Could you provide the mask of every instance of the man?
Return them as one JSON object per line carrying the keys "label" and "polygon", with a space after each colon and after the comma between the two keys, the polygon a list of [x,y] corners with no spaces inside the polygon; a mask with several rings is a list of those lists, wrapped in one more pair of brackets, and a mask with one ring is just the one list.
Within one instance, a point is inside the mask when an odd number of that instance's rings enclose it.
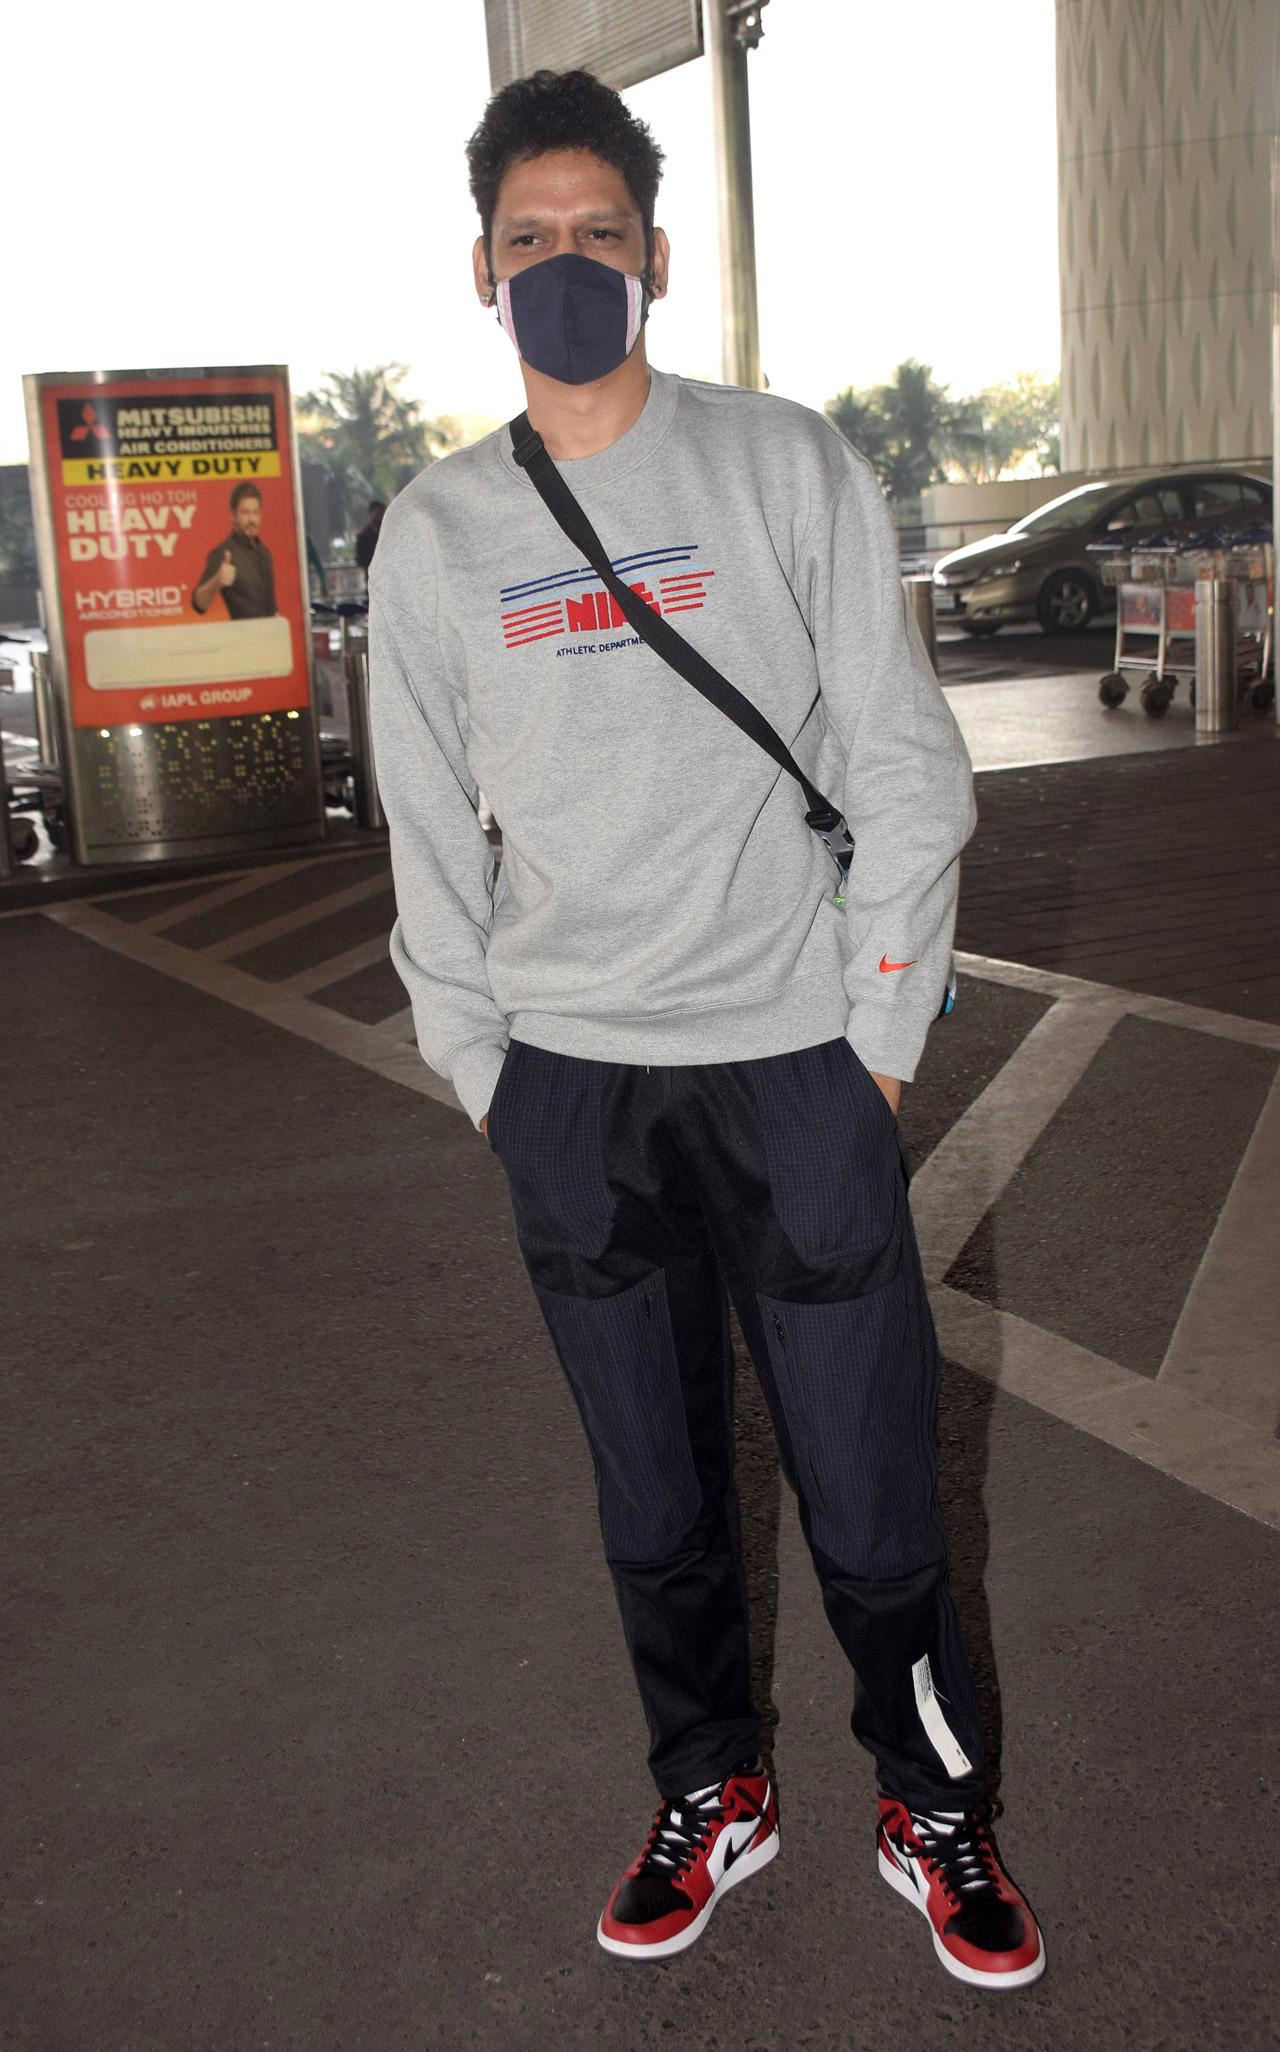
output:
{"label": "man", "polygon": [[229,498],[233,524],[229,536],[210,551],[204,570],[191,598],[195,612],[205,614],[220,595],[231,620],[271,617],[277,612],[272,556],[260,536],[262,504],[259,486],[247,480],[236,484]]}
{"label": "man", "polygon": [[324,563],[317,546],[311,534],[306,532],[304,538],[310,597],[323,599],[327,597],[328,591],[327,574]]}
{"label": "man", "polygon": [[376,548],[386,507],[385,502],[374,500],[368,504],[366,523],[357,535],[355,545],[355,556],[358,567],[365,573],[366,583]]}
{"label": "man", "polygon": [[[520,1248],[592,1446],[604,1542],[644,1708],[661,1806],[642,1850],[608,1898],[597,1933],[610,1952],[660,1958],[696,1940],[721,1892],[769,1862],[778,1848],[775,1798],[758,1756],[733,1466],[727,1286],[764,1387],[834,1630],[857,1674],[853,1727],[878,1766],[880,1871],[929,1918],[943,1966],[976,1986],[1019,1986],[1043,1970],[1041,1937],[989,1836],[978,1703],[951,1595],[935,1487],[937,1355],[910,1219],[895,1112],[947,983],[959,852],[973,824],[970,765],[917,636],[905,627],[894,535],[870,469],[824,420],[787,401],[650,372],[642,321],[667,290],[669,246],[653,219],[661,153],[617,96],[586,75],[539,73],[496,95],[468,149],[482,232],[473,252],[476,290],[518,344],[530,420],[625,578],[761,708],[857,836],[846,890],[790,778],[627,629],[516,461],[508,429],[422,473],[388,511],[371,577],[374,728],[399,901],[391,952],[412,998],[421,1052],[453,1085],[507,1171]],[[482,786],[504,830],[500,875],[476,816]]]}

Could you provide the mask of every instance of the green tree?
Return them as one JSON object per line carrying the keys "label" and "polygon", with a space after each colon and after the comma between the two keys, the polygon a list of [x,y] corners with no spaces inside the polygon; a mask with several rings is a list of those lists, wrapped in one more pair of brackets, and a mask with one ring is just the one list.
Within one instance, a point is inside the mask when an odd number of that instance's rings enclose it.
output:
{"label": "green tree", "polygon": [[1014,472],[1029,459],[1036,463],[1041,474],[1060,469],[1060,380],[1037,373],[1023,373],[1014,379],[985,389],[961,407],[962,421],[954,443],[954,455],[964,476],[975,481],[991,481]]}
{"label": "green tree", "polygon": [[901,522],[918,516],[919,496],[924,486],[958,476],[975,482],[999,479],[1033,459],[1042,473],[1059,468],[1060,380],[1029,372],[963,400],[954,400],[946,387],[937,383],[930,367],[909,359],[898,365],[888,382],[866,389],[849,388],[826,404],[826,415],[869,460]]}
{"label": "green tree", "polygon": [[1014,467],[1029,458],[1037,463],[1041,472],[1060,469],[1060,427],[1061,405],[1060,378],[1025,372],[1012,381],[991,387],[982,395],[1001,470]]}
{"label": "green tree", "polygon": [[876,391],[848,388],[826,404],[825,415],[870,463],[881,481],[888,452],[889,420],[878,404]]}
{"label": "green tree", "polygon": [[944,480],[959,425],[959,412],[946,389],[935,381],[931,367],[910,359],[898,365],[888,382],[865,390],[849,389],[827,404],[826,414],[867,457],[900,519],[918,514],[920,492],[928,484]]}
{"label": "green tree", "polygon": [[34,581],[36,573],[34,524],[26,465],[0,465],[0,577]]}
{"label": "green tree", "polygon": [[301,454],[322,462],[341,480],[350,511],[371,498],[390,499],[417,471],[456,444],[456,423],[424,420],[417,402],[400,389],[408,373],[405,365],[394,363],[361,370],[327,373],[319,389],[300,396],[295,405]]}

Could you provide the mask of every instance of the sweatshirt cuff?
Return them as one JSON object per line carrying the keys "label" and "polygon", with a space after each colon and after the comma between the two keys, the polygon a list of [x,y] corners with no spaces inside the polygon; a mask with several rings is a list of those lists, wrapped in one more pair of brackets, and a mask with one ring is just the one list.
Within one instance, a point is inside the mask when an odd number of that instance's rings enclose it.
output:
{"label": "sweatshirt cuff", "polygon": [[490,1107],[498,1079],[506,1057],[506,1045],[498,1042],[476,1041],[466,1044],[453,1058],[450,1074],[450,1081],[465,1110],[477,1129]]}
{"label": "sweatshirt cuff", "polygon": [[852,1012],[845,1036],[867,1070],[908,1083],[912,1081],[923,1050],[932,1019],[922,1021],[897,1011],[883,1011],[871,1005],[858,1005]]}

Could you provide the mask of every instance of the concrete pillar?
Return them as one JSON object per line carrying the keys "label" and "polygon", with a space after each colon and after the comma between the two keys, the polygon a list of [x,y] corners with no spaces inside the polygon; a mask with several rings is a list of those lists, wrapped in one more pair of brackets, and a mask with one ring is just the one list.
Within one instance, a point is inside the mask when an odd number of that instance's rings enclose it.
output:
{"label": "concrete pillar", "polygon": [[1064,470],[1095,470],[1167,463],[1265,460],[1270,454],[1270,344],[1273,280],[1270,247],[1270,158],[1277,122],[1280,10],[1277,0],[1056,0]]}

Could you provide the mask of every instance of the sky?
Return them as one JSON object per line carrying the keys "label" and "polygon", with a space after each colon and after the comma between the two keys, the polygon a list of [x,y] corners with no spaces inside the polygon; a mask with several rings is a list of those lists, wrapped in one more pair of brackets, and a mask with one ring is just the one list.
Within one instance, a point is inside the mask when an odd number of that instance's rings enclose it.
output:
{"label": "sky", "polygon": [[[476,224],[462,150],[489,93],[483,0],[346,0],[267,0],[227,16],[187,0],[131,0],[126,34],[105,33],[102,7],[29,5],[5,32],[6,282],[0,337],[0,462],[26,460],[22,372],[287,362],[301,391],[332,369],[402,361],[425,413],[507,418],[523,403],[514,353],[493,318],[477,308],[469,269]],[[769,0],[762,46],[749,58],[762,360],[771,388],[817,408],[845,386],[877,383],[907,356],[925,360],[958,397],[1026,371],[1056,372],[1059,358],[1053,0],[910,0]],[[651,314],[650,360],[693,377],[720,377],[719,280],[708,65],[701,59],[626,92],[667,153],[658,217],[674,246],[670,297]]]}

